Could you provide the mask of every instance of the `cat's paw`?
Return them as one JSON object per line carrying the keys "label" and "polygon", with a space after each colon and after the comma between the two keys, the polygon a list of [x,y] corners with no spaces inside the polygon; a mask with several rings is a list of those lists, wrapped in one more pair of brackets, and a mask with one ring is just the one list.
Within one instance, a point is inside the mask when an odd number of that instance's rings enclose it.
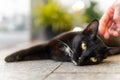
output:
{"label": "cat's paw", "polygon": [[21,61],[23,59],[18,55],[10,55],[9,57],[8,55],[5,59],[6,62],[14,62]]}

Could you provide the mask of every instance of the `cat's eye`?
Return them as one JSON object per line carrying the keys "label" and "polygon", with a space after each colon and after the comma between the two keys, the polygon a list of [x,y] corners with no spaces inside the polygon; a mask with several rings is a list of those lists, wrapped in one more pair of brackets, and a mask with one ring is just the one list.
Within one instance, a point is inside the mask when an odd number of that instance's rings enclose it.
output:
{"label": "cat's eye", "polygon": [[93,57],[92,57],[89,59],[93,62],[97,62],[97,58]]}
{"label": "cat's eye", "polygon": [[81,48],[84,50],[86,50],[87,47],[85,43],[83,42],[82,41]]}

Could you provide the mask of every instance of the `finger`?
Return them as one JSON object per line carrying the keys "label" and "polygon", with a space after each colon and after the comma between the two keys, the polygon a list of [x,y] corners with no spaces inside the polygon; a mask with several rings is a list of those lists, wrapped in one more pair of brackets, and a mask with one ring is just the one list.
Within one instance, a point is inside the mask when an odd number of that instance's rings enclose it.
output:
{"label": "finger", "polygon": [[106,12],[101,19],[102,23],[102,24],[107,25],[107,24],[109,21],[109,20],[113,19],[114,11],[113,7],[110,7]]}
{"label": "finger", "polygon": [[120,22],[120,4],[116,4],[115,7],[114,15],[113,18],[117,25],[118,22],[119,24]]}
{"label": "finger", "polygon": [[99,33],[103,35],[105,32],[105,28],[106,26],[109,27],[107,26],[109,22],[109,19],[110,21],[113,16],[113,9],[114,8],[110,7],[103,16],[100,21],[99,29]]}
{"label": "finger", "polygon": [[108,24],[107,24],[109,28],[112,26],[113,22],[112,18],[111,20],[109,20]]}
{"label": "finger", "polygon": [[120,27],[118,28],[116,24],[113,24],[109,30],[110,35],[117,37],[119,35],[120,31]]}
{"label": "finger", "polygon": [[110,28],[109,31],[108,31],[110,35],[113,35],[113,32],[114,30]]}
{"label": "finger", "polygon": [[109,33],[109,29],[107,25],[105,28],[104,38],[107,39],[109,38],[110,34]]}
{"label": "finger", "polygon": [[115,36],[115,37],[119,36],[119,32],[112,30],[111,31],[110,35]]}
{"label": "finger", "polygon": [[109,16],[107,14],[105,17],[105,15],[101,18],[99,26],[99,33],[102,35],[105,33],[106,29],[108,26],[107,24],[109,19]]}
{"label": "finger", "polygon": [[106,31],[104,35],[104,38],[107,39],[111,36],[110,35],[108,31]]}
{"label": "finger", "polygon": [[120,24],[116,24],[116,33],[117,31],[119,36],[120,34]]}
{"label": "finger", "polygon": [[102,36],[105,32],[105,26],[103,22],[100,22],[99,27],[99,32]]}
{"label": "finger", "polygon": [[119,32],[115,31],[114,30],[112,35],[116,37],[119,35]]}

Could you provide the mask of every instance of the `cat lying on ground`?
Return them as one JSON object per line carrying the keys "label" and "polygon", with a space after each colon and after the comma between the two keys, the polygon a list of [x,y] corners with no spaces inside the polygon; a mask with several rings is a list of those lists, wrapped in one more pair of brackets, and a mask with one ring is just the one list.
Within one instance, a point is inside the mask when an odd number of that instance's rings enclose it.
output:
{"label": "cat lying on ground", "polygon": [[45,43],[35,46],[34,46],[30,48],[18,51],[6,57],[5,60],[7,62],[13,62],[29,60],[47,59],[50,59],[60,61],[70,61],[74,63],[76,65],[80,66],[85,65],[89,65],[98,64],[102,62],[108,55],[113,54],[120,53],[120,47],[109,47],[104,43],[103,39],[98,33],[98,27],[99,23],[98,20],[93,20],[83,31],[73,32],[66,32],[59,35]]}

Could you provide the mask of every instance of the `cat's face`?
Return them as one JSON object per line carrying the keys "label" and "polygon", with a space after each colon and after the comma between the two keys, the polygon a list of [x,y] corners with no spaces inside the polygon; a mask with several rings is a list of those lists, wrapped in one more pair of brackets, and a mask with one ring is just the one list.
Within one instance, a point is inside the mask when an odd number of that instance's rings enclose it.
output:
{"label": "cat's face", "polygon": [[95,20],[91,22],[82,33],[78,35],[74,38],[72,46],[72,50],[73,50],[75,55],[73,57],[74,61],[78,64],[76,65],[88,65],[97,64],[101,62],[102,60],[103,62],[103,59],[107,56],[108,50],[107,46],[106,46],[98,35],[97,36],[98,30],[98,26],[99,24],[97,20]]}

